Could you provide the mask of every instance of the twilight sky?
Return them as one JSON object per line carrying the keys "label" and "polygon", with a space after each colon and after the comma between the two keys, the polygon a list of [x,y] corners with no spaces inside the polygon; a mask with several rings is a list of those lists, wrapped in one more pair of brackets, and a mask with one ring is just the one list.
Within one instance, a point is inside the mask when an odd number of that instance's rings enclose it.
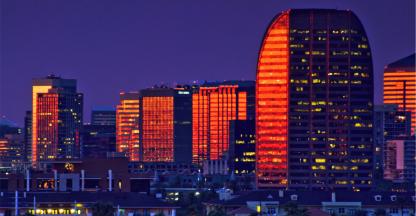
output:
{"label": "twilight sky", "polygon": [[278,12],[291,8],[332,8],[353,10],[361,20],[367,32],[372,50],[375,73],[375,102],[380,105],[382,90],[382,69],[387,64],[415,51],[415,0],[409,0],[278,0],[174,0],[122,0],[0,0],[0,114],[22,126],[25,110],[31,109],[31,78],[42,77],[53,73],[64,78],[74,78],[78,80],[78,90],[84,94],[84,121],[88,123],[91,107],[116,105],[120,91],[136,90],[158,84],[188,83],[195,80],[255,79],[258,50],[264,33],[270,21]]}

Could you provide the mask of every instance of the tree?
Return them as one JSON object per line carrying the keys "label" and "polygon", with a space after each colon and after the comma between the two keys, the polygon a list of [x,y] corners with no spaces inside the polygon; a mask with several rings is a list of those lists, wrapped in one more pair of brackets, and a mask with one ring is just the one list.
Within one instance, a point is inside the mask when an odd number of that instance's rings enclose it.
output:
{"label": "tree", "polygon": [[106,203],[98,202],[94,204],[91,209],[92,211],[93,216],[113,216],[114,214],[114,209],[112,205],[108,203]]}
{"label": "tree", "polygon": [[354,216],[367,216],[367,211],[363,210],[357,210],[356,212],[355,210]]}
{"label": "tree", "polygon": [[309,216],[310,214],[306,208],[299,207],[297,204],[293,202],[289,202],[283,206],[284,211],[286,212],[287,216]]}
{"label": "tree", "polygon": [[387,215],[385,210],[383,209],[376,209],[375,212],[375,216],[386,216]]}

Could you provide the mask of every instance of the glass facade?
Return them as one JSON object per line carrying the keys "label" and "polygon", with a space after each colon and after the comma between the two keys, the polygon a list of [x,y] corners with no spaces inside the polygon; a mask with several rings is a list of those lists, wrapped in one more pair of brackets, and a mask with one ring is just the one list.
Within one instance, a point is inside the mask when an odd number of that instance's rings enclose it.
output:
{"label": "glass facade", "polygon": [[120,95],[120,102],[117,106],[116,115],[116,136],[117,152],[124,152],[128,156],[131,161],[139,161],[141,156],[140,153],[140,143],[139,136],[140,132],[139,127],[139,105],[140,107],[139,93],[135,92],[126,93],[122,92]]}
{"label": "glass facade", "polygon": [[173,88],[169,88],[165,86],[142,89],[140,92],[124,95],[120,105],[117,108],[117,152],[126,152],[129,156],[131,161],[154,162],[168,162],[191,163],[192,138],[192,124],[191,126],[192,106],[191,93],[189,86]]}
{"label": "glass facade", "polygon": [[248,105],[255,102],[251,96],[254,92],[254,82],[250,88],[250,82],[243,83],[235,82],[231,83],[211,83],[200,86],[199,89],[195,90],[192,96],[192,125],[193,129],[192,136],[192,148],[193,162],[201,165],[204,160],[219,160],[223,158],[228,151],[229,145],[229,121],[234,120],[245,120],[252,117],[252,112],[248,111],[253,107]]}
{"label": "glass facade", "polygon": [[370,188],[372,183],[372,154],[373,146],[372,139],[373,77],[371,53],[364,29],[357,17],[350,11],[310,9],[288,10],[280,14],[270,26],[265,36],[259,55],[256,95],[257,171],[257,187],[264,188],[286,187],[296,189],[348,188],[357,190]]}
{"label": "glass facade", "polygon": [[289,60],[289,49],[288,45],[289,39],[289,13],[285,12],[279,16],[269,29],[265,36],[259,56],[256,87],[256,137],[257,141],[256,150],[257,163],[256,167],[257,181],[257,186],[285,187],[287,184],[288,163],[287,165],[288,149],[288,103],[289,95],[288,88],[289,70],[288,66]]}
{"label": "glass facade", "polygon": [[142,124],[143,162],[174,162],[174,126],[173,122],[174,104],[174,100],[173,96],[143,96],[142,115]]}
{"label": "glass facade", "polygon": [[385,69],[384,74],[384,85],[383,94],[384,104],[397,104],[402,111],[407,111],[411,112],[412,118],[412,133],[413,135],[416,127],[416,76],[415,59],[415,55],[412,55],[405,58],[399,60],[393,63],[388,65]]}
{"label": "glass facade", "polygon": [[389,104],[383,105],[376,105],[374,108],[374,139],[373,137],[374,145],[374,178],[380,181],[383,177],[383,153],[386,147],[386,142],[392,140],[396,140],[403,139],[403,137],[409,137],[411,130],[411,113],[400,110],[397,105]]}
{"label": "glass facade", "polygon": [[64,79],[54,76],[50,76],[46,78],[33,80],[32,93],[33,93],[32,104],[32,144],[31,148],[32,158],[32,164],[36,165],[39,160],[68,159],[75,159],[80,157],[80,129],[82,126],[83,115],[82,117],[83,95],[76,92],[76,80]]}
{"label": "glass facade", "polygon": [[239,175],[254,174],[255,172],[255,162],[256,158],[255,153],[255,124],[254,120],[235,120],[230,122],[230,147],[228,157],[230,168],[235,174]]}

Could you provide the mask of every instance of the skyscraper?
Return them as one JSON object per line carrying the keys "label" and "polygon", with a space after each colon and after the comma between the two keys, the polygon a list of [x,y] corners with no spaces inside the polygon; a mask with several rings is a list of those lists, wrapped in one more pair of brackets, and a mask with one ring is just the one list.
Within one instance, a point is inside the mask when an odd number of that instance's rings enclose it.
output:
{"label": "skyscraper", "polygon": [[79,133],[82,123],[83,118],[82,114],[83,102],[83,94],[77,93],[76,80],[72,79],[64,79],[52,75],[45,78],[37,79],[33,79],[32,92],[32,146],[31,150],[32,154],[32,162],[35,166],[38,161],[58,159],[64,158],[68,159],[79,158],[80,154]]}
{"label": "skyscraper", "polygon": [[384,70],[384,87],[383,94],[384,104],[397,104],[401,110],[412,112],[412,133],[413,135],[416,127],[416,77],[415,54],[411,55],[396,61],[386,66]]}
{"label": "skyscraper", "polygon": [[170,88],[162,86],[141,90],[142,104],[142,115],[141,124],[142,128],[143,162],[174,162],[191,163],[192,137],[192,102],[190,86],[179,86],[175,88]]}
{"label": "skyscraper", "polygon": [[24,135],[25,149],[25,153],[24,151],[25,159],[23,159],[27,162],[31,162],[32,160],[32,119],[32,111],[26,111],[24,119]]}
{"label": "skyscraper", "polygon": [[252,81],[228,81],[222,82],[206,83],[195,89],[192,96],[192,148],[193,162],[201,165],[204,160],[218,160],[223,159],[229,148],[229,121],[234,120],[247,120],[254,119],[254,89],[255,83]]}
{"label": "skyscraper", "polygon": [[139,136],[140,132],[139,127],[139,120],[140,112],[139,114],[140,101],[138,92],[120,92],[120,102],[117,106],[116,117],[116,136],[117,152],[124,152],[128,156],[131,161],[139,161],[140,157],[140,143]]}
{"label": "skyscraper", "polygon": [[335,188],[366,189],[372,186],[372,149],[373,70],[369,42],[362,24],[353,12],[327,9],[295,9],[284,11],[277,15],[273,20],[265,34],[259,54],[256,84],[256,183],[259,188],[293,188],[314,189]]}

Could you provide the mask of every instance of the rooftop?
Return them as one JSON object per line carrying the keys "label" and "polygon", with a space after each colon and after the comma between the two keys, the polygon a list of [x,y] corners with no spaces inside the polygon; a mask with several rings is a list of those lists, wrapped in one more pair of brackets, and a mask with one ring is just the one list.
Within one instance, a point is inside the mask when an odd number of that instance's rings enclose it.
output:
{"label": "rooftop", "polygon": [[388,70],[406,70],[415,71],[415,53],[408,56],[398,60],[394,62],[387,65],[385,69]]}

